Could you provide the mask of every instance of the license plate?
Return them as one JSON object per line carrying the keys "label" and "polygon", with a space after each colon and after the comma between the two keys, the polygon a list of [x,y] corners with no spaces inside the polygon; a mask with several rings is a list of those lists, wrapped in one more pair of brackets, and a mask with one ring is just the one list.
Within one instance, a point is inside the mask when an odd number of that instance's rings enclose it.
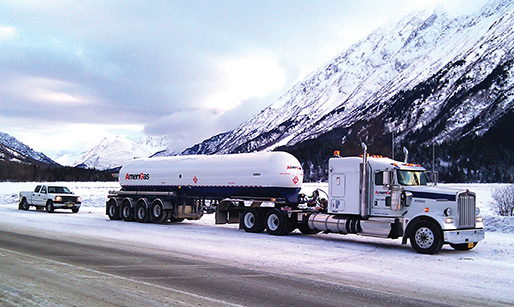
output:
{"label": "license plate", "polygon": [[67,204],[67,207],[73,207],[73,204],[69,203],[71,204]]}

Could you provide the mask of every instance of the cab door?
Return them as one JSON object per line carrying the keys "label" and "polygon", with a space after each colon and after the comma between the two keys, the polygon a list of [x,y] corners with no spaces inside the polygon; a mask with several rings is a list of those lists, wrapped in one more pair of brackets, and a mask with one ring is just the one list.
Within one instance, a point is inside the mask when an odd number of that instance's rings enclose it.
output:
{"label": "cab door", "polygon": [[34,205],[43,206],[44,206],[46,202],[47,192],[47,188],[46,186],[42,186],[39,192],[34,196],[33,201]]}

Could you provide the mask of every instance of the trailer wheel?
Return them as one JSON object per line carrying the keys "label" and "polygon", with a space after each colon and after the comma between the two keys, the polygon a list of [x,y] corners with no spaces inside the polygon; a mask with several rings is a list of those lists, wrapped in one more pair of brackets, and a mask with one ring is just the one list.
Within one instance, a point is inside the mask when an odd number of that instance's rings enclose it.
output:
{"label": "trailer wheel", "polygon": [[121,216],[124,221],[134,221],[134,211],[128,201],[123,201],[121,208]]}
{"label": "trailer wheel", "polygon": [[107,209],[106,207],[107,214],[110,220],[121,220],[119,207],[117,205],[116,200],[112,199],[110,199],[107,203]]}
{"label": "trailer wheel", "polygon": [[434,254],[438,252],[442,247],[443,243],[441,231],[439,229],[435,224],[429,221],[421,221],[414,226],[410,235],[410,241],[412,246],[418,253],[427,254]]}
{"label": "trailer wheel", "polygon": [[460,251],[465,251],[473,249],[478,243],[479,242],[469,242],[471,243],[457,244],[451,244],[450,242],[450,246],[454,249]]}
{"label": "trailer wheel", "polygon": [[265,228],[264,221],[263,217],[261,212],[254,208],[248,208],[243,211],[242,225],[243,229],[247,232],[254,233],[259,233],[263,232]]}
{"label": "trailer wheel", "polygon": [[54,206],[52,201],[50,200],[48,200],[45,206],[46,211],[49,213],[53,213],[54,211]]}
{"label": "trailer wheel", "polygon": [[135,213],[135,220],[138,222],[142,223],[146,223],[150,221],[150,218],[146,204],[144,201],[140,201],[136,204]]}
{"label": "trailer wheel", "polygon": [[158,222],[163,222],[167,217],[167,212],[164,210],[164,206],[161,200],[157,198],[152,202],[151,207],[151,217],[153,221]]}
{"label": "trailer wheel", "polygon": [[265,219],[267,228],[267,232],[272,235],[284,235],[288,233],[290,229],[289,221],[288,217],[284,214],[278,209],[275,208],[268,211]]}

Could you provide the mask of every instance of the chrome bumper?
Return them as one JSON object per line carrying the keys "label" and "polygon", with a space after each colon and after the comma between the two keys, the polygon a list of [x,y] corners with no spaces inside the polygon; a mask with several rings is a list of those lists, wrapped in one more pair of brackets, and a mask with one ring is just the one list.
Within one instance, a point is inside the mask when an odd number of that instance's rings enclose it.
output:
{"label": "chrome bumper", "polygon": [[444,239],[445,243],[461,244],[466,243],[473,242],[477,242],[485,238],[484,229],[469,229],[467,230],[458,230],[444,231]]}

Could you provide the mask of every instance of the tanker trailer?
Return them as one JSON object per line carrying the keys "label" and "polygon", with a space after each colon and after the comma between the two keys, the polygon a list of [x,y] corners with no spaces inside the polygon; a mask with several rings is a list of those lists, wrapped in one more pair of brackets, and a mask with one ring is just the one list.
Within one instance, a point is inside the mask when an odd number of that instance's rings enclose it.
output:
{"label": "tanker trailer", "polygon": [[253,153],[222,155],[197,155],[164,157],[133,160],[121,168],[119,175],[120,191],[110,191],[106,208],[106,212],[110,219],[136,220],[140,222],[192,219],[201,218],[207,203],[215,205],[217,223],[235,222],[239,220],[239,214],[247,207],[254,207],[266,202],[279,206],[289,206],[297,204],[303,178],[303,171],[299,162],[294,156],[284,152],[261,152]]}

